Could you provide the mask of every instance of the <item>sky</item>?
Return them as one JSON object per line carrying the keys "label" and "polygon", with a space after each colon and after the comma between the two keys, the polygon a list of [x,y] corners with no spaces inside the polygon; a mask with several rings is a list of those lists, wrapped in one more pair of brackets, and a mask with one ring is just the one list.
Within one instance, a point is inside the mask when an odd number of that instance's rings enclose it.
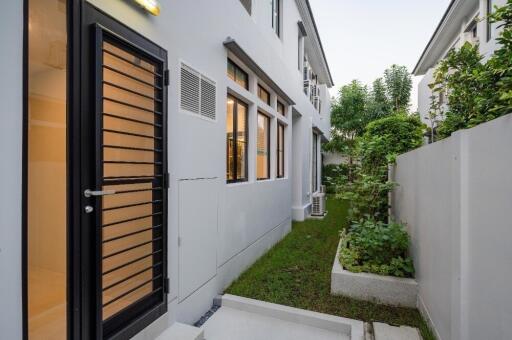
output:
{"label": "sky", "polygon": [[[331,91],[331,95],[336,95],[340,87],[356,78],[368,86],[377,78],[382,76],[385,69],[394,64],[404,65],[412,71],[449,4],[450,0],[310,0],[313,12],[335,85]],[[417,106],[417,94],[415,90],[420,79],[415,77],[411,102],[411,109],[415,110]]]}

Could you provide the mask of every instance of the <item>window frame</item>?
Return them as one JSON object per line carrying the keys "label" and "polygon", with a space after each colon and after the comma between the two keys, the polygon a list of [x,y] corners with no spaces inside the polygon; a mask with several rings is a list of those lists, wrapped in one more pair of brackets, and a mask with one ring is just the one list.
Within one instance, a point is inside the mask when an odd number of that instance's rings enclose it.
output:
{"label": "window frame", "polygon": [[281,31],[280,27],[281,21],[281,1],[279,0],[272,0],[271,4],[272,6],[272,28],[278,37],[281,37]]}
{"label": "window frame", "polygon": [[[284,117],[286,117],[286,106],[279,100],[277,100],[276,109],[277,112]],[[282,109],[282,113],[279,109],[281,105]]]}
{"label": "window frame", "polygon": [[[256,173],[256,177],[257,181],[269,180],[271,177],[271,172],[270,174],[271,168],[271,117],[261,111],[258,111],[257,118],[257,122],[260,116],[261,116],[265,118],[266,119],[267,137],[267,153],[266,157],[267,161],[267,177],[258,177],[257,170]],[[258,144],[259,146],[258,139],[259,135],[257,132],[256,137],[256,170],[258,167]],[[256,128],[258,131],[259,125],[259,123]]]}
{"label": "window frame", "polygon": [[[269,106],[271,105],[271,95],[270,91],[266,90],[262,85],[258,83],[258,88],[257,93],[258,97],[261,101],[265,103]],[[261,96],[260,92],[265,92],[263,93],[267,94],[268,98],[267,100],[264,100]]]}
{"label": "window frame", "polygon": [[239,178],[237,174],[238,166],[237,167],[238,149],[234,143],[232,151],[233,153],[233,169],[234,179],[228,179],[227,175],[229,167],[229,143],[226,137],[226,181],[228,184],[235,183],[248,182],[249,175],[248,158],[249,130],[249,105],[236,97],[228,93],[226,100],[232,99],[234,101],[233,108],[233,141],[235,142],[238,138],[238,105],[244,106],[246,110],[245,117],[246,124],[245,125],[245,144],[244,142],[245,155],[244,159],[245,165],[245,174]]}
{"label": "window frame", "polygon": [[[249,74],[245,71],[239,66],[230,58],[228,58],[227,61],[227,76],[236,83],[248,91],[249,89]],[[237,71],[238,71],[243,74],[244,74],[246,79],[245,86],[242,86],[237,80]],[[231,78],[230,74],[229,73],[229,68],[230,64],[234,69],[234,78]]]}
{"label": "window frame", "polygon": [[493,0],[486,0],[486,17],[487,15],[486,24],[486,41],[489,42],[492,38],[492,24],[490,20],[489,15],[491,15],[493,11]]}
{"label": "window frame", "polygon": [[[277,132],[276,137],[277,135],[276,152],[276,163],[277,161],[276,170],[276,178],[280,179],[285,177],[285,171],[286,167],[285,162],[285,143],[286,145],[285,136],[286,125],[279,121],[277,123]],[[282,168],[280,167],[282,162]],[[282,146],[281,143],[281,139],[282,141]]]}

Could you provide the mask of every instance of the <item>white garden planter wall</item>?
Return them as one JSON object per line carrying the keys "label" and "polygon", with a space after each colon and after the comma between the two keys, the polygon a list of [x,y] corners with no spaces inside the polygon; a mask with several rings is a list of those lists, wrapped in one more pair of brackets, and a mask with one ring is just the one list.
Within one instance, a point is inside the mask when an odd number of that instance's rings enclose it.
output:
{"label": "white garden planter wall", "polygon": [[417,300],[418,284],[414,279],[406,278],[399,278],[366,273],[355,273],[344,270],[339,261],[339,255],[341,244],[340,240],[331,273],[331,294],[336,295],[342,295],[358,299],[390,305],[415,308]]}

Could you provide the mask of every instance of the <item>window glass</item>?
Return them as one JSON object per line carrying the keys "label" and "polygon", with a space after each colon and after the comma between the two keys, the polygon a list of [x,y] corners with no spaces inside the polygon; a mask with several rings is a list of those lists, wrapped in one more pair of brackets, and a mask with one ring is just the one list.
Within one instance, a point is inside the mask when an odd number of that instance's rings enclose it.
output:
{"label": "window glass", "polygon": [[[67,80],[67,19],[66,12],[67,2],[59,0],[29,0],[27,4],[29,13],[28,26],[28,72],[27,79],[28,83],[27,176],[26,210],[27,226],[27,305],[28,339],[65,339],[67,328],[67,213],[67,144],[66,140],[67,128]],[[14,312],[4,305],[4,313]]]}
{"label": "window glass", "polygon": [[275,33],[279,36],[280,36],[280,0],[272,0],[272,27]]}
{"label": "window glass", "polygon": [[284,176],[284,130],[285,128],[283,124],[279,123],[278,122],[277,129],[277,177],[279,178],[283,178]]}
{"label": "window glass", "polygon": [[277,104],[277,112],[283,116],[285,116],[285,105],[282,103],[278,101]]}
{"label": "window glass", "polygon": [[270,93],[266,90],[260,85],[258,85],[258,97],[264,102],[268,105],[270,105]]}
{"label": "window glass", "polygon": [[226,155],[227,169],[226,176],[228,182],[244,181],[247,180],[247,113],[248,115],[247,105],[239,100],[231,96],[228,96],[227,101],[226,130],[226,147],[227,157]]}
{"label": "window glass", "polygon": [[270,140],[270,118],[262,113],[258,113],[257,143],[257,180],[270,179],[270,152],[269,148]]}
{"label": "window glass", "polygon": [[226,122],[227,144],[227,180],[230,181],[235,179],[234,170],[234,135],[233,131],[234,125],[234,111],[235,101],[231,98],[228,97],[227,102],[227,113]]}
{"label": "window glass", "polygon": [[237,83],[244,88],[248,90],[248,74],[244,71],[232,61],[228,58],[228,62],[227,71],[228,77]]}

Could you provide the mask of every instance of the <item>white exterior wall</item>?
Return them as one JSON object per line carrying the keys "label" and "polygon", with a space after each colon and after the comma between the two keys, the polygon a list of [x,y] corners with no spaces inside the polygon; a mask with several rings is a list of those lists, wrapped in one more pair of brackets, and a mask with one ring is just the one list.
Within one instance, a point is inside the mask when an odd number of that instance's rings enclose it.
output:
{"label": "white exterior wall", "polygon": [[[176,320],[188,323],[194,322],[212,306],[213,298],[291,229],[292,211],[295,217],[296,200],[303,209],[299,217],[304,217],[310,202],[311,170],[311,135],[314,127],[328,137],[330,125],[330,101],[326,85],[322,86],[322,113],[318,113],[303,92],[302,70],[297,65],[298,21],[302,21],[296,1],[283,1],[281,37],[277,37],[269,23],[269,8],[264,1],[253,1],[252,16],[248,14],[238,0],[161,1],[161,16],[153,17],[129,1],[87,0],[89,2],[167,50],[170,76],[168,115],[170,189],[169,194],[169,276],[170,280],[169,313],[139,334],[138,339],[150,339]],[[5,48],[0,54],[2,73],[2,106],[4,122],[0,127],[3,163],[0,171],[3,191],[1,196],[0,261],[2,276],[0,283],[0,300],[8,312],[0,316],[1,338],[21,339],[21,182],[22,102],[22,1],[10,1],[2,11],[0,36]],[[256,78],[250,70],[250,91],[246,91],[228,78],[226,73],[228,52],[222,43],[231,36],[296,104],[288,108],[287,118],[281,119],[288,126],[285,133],[285,178],[276,180],[276,118],[271,121],[271,181],[256,181],[256,121],[258,106],[272,117],[280,117],[275,108],[277,97],[272,92],[272,107],[267,106],[256,97]],[[226,184],[226,97],[228,92],[235,93],[249,104],[249,179],[248,183]],[[217,119],[213,122],[179,110],[179,79],[181,61],[217,82]]]}
{"label": "white exterior wall", "polygon": [[[431,97],[432,93],[428,85],[433,82],[433,75],[439,61],[443,59],[452,47],[460,48],[466,41],[464,37],[464,31],[474,17],[478,15],[479,18],[484,18],[487,10],[487,0],[478,0],[476,10],[470,9],[463,16],[462,20],[455,22],[451,18],[447,18],[445,26],[449,25],[453,26],[457,26],[456,35],[440,37],[438,44],[442,45],[442,50],[441,57],[428,66],[428,70],[424,75],[418,86],[418,111],[423,122],[430,126],[428,119],[428,115],[430,108]],[[498,47],[496,39],[499,34],[496,23],[492,27],[492,38],[487,42],[487,20],[482,20],[477,23],[477,31],[480,54],[484,57],[484,61],[489,58]],[[506,4],[506,0],[493,0],[493,3],[498,6],[502,6]],[[457,8],[467,8],[460,4]],[[447,32],[450,29],[446,28]],[[462,3],[464,0],[458,2]],[[433,50],[435,47],[431,47]]]}
{"label": "white exterior wall", "polygon": [[22,100],[23,26],[23,1],[10,1],[3,4],[4,8],[0,12],[0,24],[4,28],[0,30],[0,41],[3,45],[0,55],[0,69],[2,89],[0,96],[1,103],[0,112],[2,119],[0,126],[0,154],[2,158],[0,168],[0,222],[0,299],[3,311],[0,315],[0,339],[22,339],[22,296],[21,239],[22,161],[22,136],[23,104]]}
{"label": "white exterior wall", "polygon": [[432,323],[440,340],[469,340],[492,339],[503,340],[512,338],[512,296],[509,291],[512,278],[512,251],[509,243],[512,238],[512,224],[509,211],[512,200],[512,179],[509,174],[512,163],[512,154],[509,149],[512,144],[512,115],[508,115],[471,129],[457,132],[451,137],[399,156],[392,178],[399,184],[392,197],[393,214],[397,220],[407,223],[412,242],[412,250],[419,287],[419,308]]}

